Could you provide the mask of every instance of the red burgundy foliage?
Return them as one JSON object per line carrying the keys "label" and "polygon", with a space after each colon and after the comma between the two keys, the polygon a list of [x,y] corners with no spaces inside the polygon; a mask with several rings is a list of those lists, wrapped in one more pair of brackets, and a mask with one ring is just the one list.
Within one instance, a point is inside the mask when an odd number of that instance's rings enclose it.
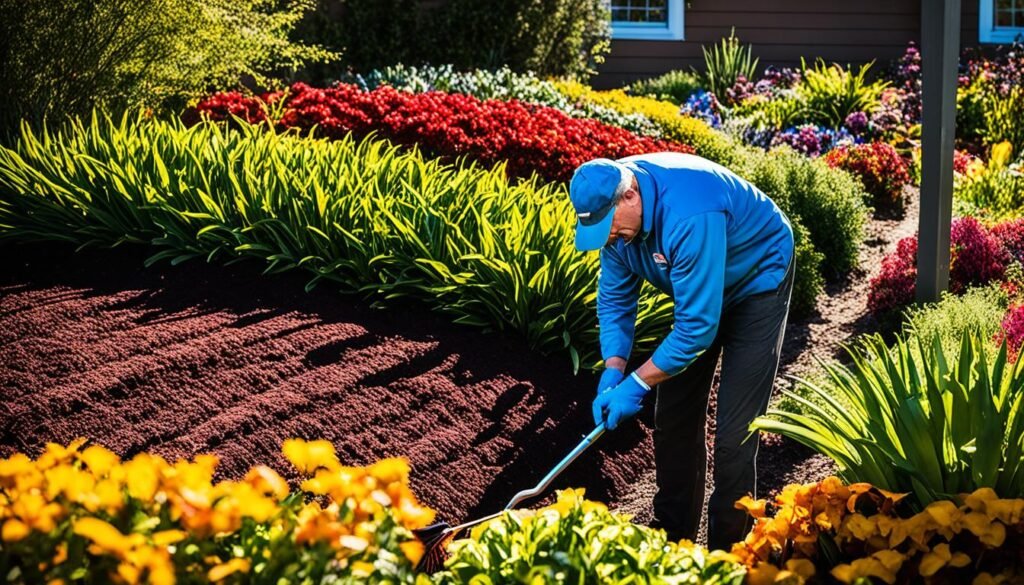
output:
{"label": "red burgundy foliage", "polygon": [[868,193],[872,195],[876,203],[886,205],[893,205],[901,202],[903,187],[912,181],[906,163],[895,148],[887,143],[877,142],[873,143],[838,147],[825,154],[825,160],[830,166],[848,171],[861,179]]}
{"label": "red burgundy foliage", "polygon": [[[636,135],[626,130],[589,119],[573,118],[556,109],[517,101],[481,100],[472,96],[440,92],[410,93],[383,86],[368,92],[347,83],[321,90],[298,82],[287,93],[280,118],[274,121],[279,128],[315,129],[318,134],[331,138],[340,138],[351,133],[360,138],[372,132],[397,144],[418,146],[426,155],[442,157],[468,157],[485,165],[507,161],[507,173],[513,177],[527,177],[533,172],[550,181],[568,181],[577,165],[597,157],[616,158],[656,151],[694,152],[690,146]],[[253,122],[265,120],[265,110],[260,102],[278,99],[281,94],[270,94],[260,98],[248,97],[232,92],[216,94],[200,102],[196,110],[214,120],[225,120],[232,114]]]}
{"label": "red burgundy foliage", "polygon": [[[955,220],[952,225],[951,238],[950,289],[956,295],[964,292],[968,286],[983,284],[1004,278],[1006,267],[1013,258],[996,233],[999,226],[991,231],[987,229],[971,216]],[[903,239],[899,242],[895,253],[883,259],[881,273],[871,280],[868,302],[869,310],[876,314],[883,314],[914,302],[917,271],[917,236]]]}

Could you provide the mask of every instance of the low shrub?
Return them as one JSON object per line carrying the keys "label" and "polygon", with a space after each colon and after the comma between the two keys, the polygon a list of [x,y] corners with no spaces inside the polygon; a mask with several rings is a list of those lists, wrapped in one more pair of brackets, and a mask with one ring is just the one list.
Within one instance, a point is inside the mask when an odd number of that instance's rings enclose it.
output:
{"label": "low shrub", "polygon": [[815,249],[823,255],[822,270],[826,280],[837,279],[857,266],[858,252],[869,210],[865,203],[863,187],[847,173],[830,168],[823,161],[809,159],[783,146],[767,152],[751,149],[743,150],[744,155],[733,168],[736,173],[750,181],[775,200],[787,214],[807,228],[809,238]]}
{"label": "low shrub", "polygon": [[409,465],[402,459],[385,459],[367,467],[341,467],[330,442],[293,439],[284,442],[282,452],[305,478],[300,491],[290,492],[287,482],[268,466],[253,467],[242,480],[213,482],[218,457],[205,454],[171,464],[158,455],[140,453],[128,461],[100,446],[79,439],[66,446],[50,443],[35,461],[20,452],[0,461],[0,521],[3,525],[0,558],[7,583],[112,582],[167,584],[220,582],[231,577],[232,582],[414,583],[423,545],[414,539],[412,531],[432,521],[433,511],[420,505],[408,486]]}
{"label": "low shrub", "polygon": [[[617,158],[652,151],[693,152],[687,145],[634,135],[628,131],[593,120],[573,118],[556,109],[513,101],[481,100],[468,95],[433,92],[418,94],[398,91],[385,85],[367,93],[351,85],[340,84],[328,89],[316,89],[303,84],[295,84],[284,98],[281,118],[275,121],[278,127],[286,129],[314,130],[317,134],[336,139],[353,134],[360,137],[375,133],[396,143],[416,147],[433,156],[469,157],[487,166],[505,162],[510,176],[525,178],[535,173],[549,181],[568,181],[578,165],[597,157]],[[224,120],[228,114],[224,95],[215,95],[199,104],[196,109],[215,120]]]}
{"label": "low shrub", "polygon": [[[951,355],[955,354],[965,333],[976,332],[984,339],[996,340],[1000,331],[1000,324],[1006,312],[1008,300],[1006,293],[997,285],[991,284],[983,287],[971,287],[964,294],[959,296],[945,292],[939,302],[909,309],[904,314],[903,331],[910,341],[918,340],[929,342],[936,337],[940,339],[945,353]],[[994,357],[998,351],[997,342],[989,346],[990,355]]]}
{"label": "low shrub", "polygon": [[[994,280],[1001,280],[1011,259],[1008,252],[991,232],[971,216],[953,220],[951,231],[951,254],[949,289],[955,294],[961,294],[970,286],[984,285]],[[914,302],[917,276],[917,236],[900,239],[894,253],[883,258],[881,272],[871,280],[868,302],[869,310],[878,315],[884,315]]]}
{"label": "low shrub", "polygon": [[582,490],[564,490],[558,492],[556,504],[534,511],[526,510],[509,513],[473,529],[469,538],[455,541],[449,546],[452,556],[445,564],[445,571],[434,575],[434,581],[441,584],[514,583],[544,583],[561,584],[578,583],[611,584],[630,582],[723,585],[744,583],[745,569],[722,551],[711,552],[685,541],[678,543],[667,541],[664,532],[631,523],[627,517],[609,512],[603,504],[584,500]]}
{"label": "low shrub", "polygon": [[787,486],[772,503],[747,498],[737,504],[755,519],[754,529],[731,551],[749,567],[748,583],[955,583],[1015,583],[1024,577],[1019,548],[1024,538],[1024,499],[1001,499],[988,487],[959,495],[958,499],[935,501],[916,513],[906,510],[907,493],[893,493],[867,483],[844,484],[833,476],[820,482]]}
{"label": "low shrub", "polygon": [[657,77],[649,79],[639,80],[628,86],[626,90],[630,95],[648,97],[663,101],[669,101],[676,105],[682,105],[696,91],[702,89],[700,77],[697,73],[680,70],[674,70]]}
{"label": "low shrub", "polygon": [[825,155],[825,162],[834,168],[839,168],[851,173],[860,179],[867,192],[871,194],[875,206],[902,207],[903,197],[903,189],[910,183],[911,179],[906,163],[894,147],[885,143],[877,143],[844,146],[834,149]]}

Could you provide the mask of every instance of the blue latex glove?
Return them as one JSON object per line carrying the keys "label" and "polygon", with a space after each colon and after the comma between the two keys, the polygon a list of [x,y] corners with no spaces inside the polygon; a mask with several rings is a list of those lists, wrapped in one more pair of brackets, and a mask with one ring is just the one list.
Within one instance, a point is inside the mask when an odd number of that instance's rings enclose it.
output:
{"label": "blue latex glove", "polygon": [[649,390],[642,386],[631,376],[627,376],[617,386],[598,395],[592,404],[592,409],[595,425],[599,424],[604,420],[607,430],[614,430],[620,422],[637,414],[642,409],[642,400]]}
{"label": "blue latex glove", "polygon": [[597,390],[598,395],[617,386],[623,379],[625,375],[623,372],[615,368],[610,368],[605,368],[605,369],[600,378]]}

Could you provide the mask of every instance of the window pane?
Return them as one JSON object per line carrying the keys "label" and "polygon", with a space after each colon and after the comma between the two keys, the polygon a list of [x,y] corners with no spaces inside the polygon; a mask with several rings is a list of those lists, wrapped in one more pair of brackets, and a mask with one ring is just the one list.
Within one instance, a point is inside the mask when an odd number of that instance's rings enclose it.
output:
{"label": "window pane", "polygon": [[1009,10],[997,11],[995,26],[1000,27],[1013,27],[1013,12]]}
{"label": "window pane", "polygon": [[626,20],[627,15],[628,11],[626,9],[618,8],[614,8],[612,11],[612,15],[611,17],[613,21],[622,21]]}
{"label": "window pane", "polygon": [[999,11],[1007,10],[1013,8],[1014,0],[996,0],[996,10]]}

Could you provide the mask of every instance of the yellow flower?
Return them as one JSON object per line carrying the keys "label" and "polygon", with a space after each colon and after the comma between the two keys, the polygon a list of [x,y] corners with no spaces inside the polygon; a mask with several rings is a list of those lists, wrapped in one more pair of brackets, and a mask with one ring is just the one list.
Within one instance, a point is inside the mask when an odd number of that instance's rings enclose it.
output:
{"label": "yellow flower", "polygon": [[775,566],[769,563],[760,563],[755,567],[748,569],[745,581],[746,585],[770,585],[774,583],[779,573],[779,569]]}
{"label": "yellow flower", "polygon": [[57,519],[65,514],[63,507],[56,503],[48,502],[40,493],[33,492],[23,494],[13,502],[10,509],[13,515],[28,525],[32,529],[48,533],[56,528]]}
{"label": "yellow flower", "polygon": [[971,585],[998,585],[1004,583],[1007,578],[1003,575],[996,575],[994,576],[986,572],[981,572],[972,581]]}
{"label": "yellow flower", "polygon": [[808,559],[797,558],[787,560],[784,567],[789,571],[799,576],[803,579],[810,579],[815,575],[816,571],[814,564]]}
{"label": "yellow flower", "polygon": [[264,495],[272,495],[278,500],[282,500],[288,495],[289,491],[287,482],[275,471],[271,468],[263,465],[259,465],[252,468],[245,476],[245,480],[257,490]]}
{"label": "yellow flower", "polygon": [[368,472],[384,483],[401,482],[407,481],[410,468],[407,460],[399,457],[397,458],[389,458],[378,461],[370,466]]}
{"label": "yellow flower", "polygon": [[187,533],[181,530],[172,529],[157,532],[152,535],[153,544],[158,547],[162,548],[181,541],[188,537]]}
{"label": "yellow flower", "polygon": [[300,439],[287,439],[282,446],[283,455],[304,475],[310,475],[319,468],[336,469],[340,465],[337,459],[335,450],[332,444],[326,440],[307,441]]}
{"label": "yellow flower", "polygon": [[120,463],[120,459],[117,455],[106,449],[98,445],[94,445],[87,448],[77,456],[83,462],[96,477],[101,477],[107,475],[114,467]]}
{"label": "yellow flower", "polygon": [[752,499],[749,495],[745,495],[733,505],[736,509],[745,510],[752,518],[760,518],[765,516],[766,501],[762,499],[756,500]]}
{"label": "yellow flower", "polygon": [[862,541],[866,541],[877,532],[877,525],[873,517],[868,518],[860,514],[855,513],[845,518],[840,529],[840,534],[847,532],[857,539]]}
{"label": "yellow flower", "polygon": [[995,168],[1005,167],[1010,161],[1012,157],[1012,144],[1008,141],[1004,141],[993,146],[991,150],[990,161],[990,167]]}
{"label": "yellow flower", "polygon": [[414,565],[418,564],[425,551],[424,545],[419,540],[411,540],[399,544],[400,549],[406,557]]}
{"label": "yellow flower", "polygon": [[104,521],[93,517],[84,517],[75,521],[73,528],[74,533],[90,540],[105,552],[122,555],[131,548],[131,541],[115,527]]}
{"label": "yellow flower", "polygon": [[21,540],[27,536],[31,531],[29,526],[19,520],[11,518],[4,522],[2,529],[2,538],[3,542],[16,542]]}
{"label": "yellow flower", "polygon": [[94,512],[100,507],[112,515],[117,513],[124,505],[124,499],[122,487],[118,482],[110,479],[104,479],[96,484],[94,495],[95,497],[90,499],[89,504],[91,504],[90,511]]}
{"label": "yellow flower", "polygon": [[906,555],[892,550],[880,550],[871,555],[872,557],[876,559],[882,564],[884,568],[895,573],[898,572],[906,558]]}
{"label": "yellow flower", "polygon": [[79,449],[87,440],[86,438],[78,438],[71,442],[67,447],[54,443],[47,443],[44,451],[37,460],[36,464],[40,470],[45,470],[60,464],[69,463],[75,456]]}
{"label": "yellow flower", "polygon": [[356,561],[352,563],[352,572],[355,577],[369,577],[374,571],[374,565],[365,561]]}
{"label": "yellow flower", "polygon": [[865,577],[876,577],[891,585],[895,582],[896,576],[894,572],[886,568],[880,560],[876,558],[870,557],[855,560],[849,564],[841,564],[832,569],[831,575],[843,583],[851,583],[860,578]]}
{"label": "yellow flower", "polygon": [[145,453],[140,453],[122,466],[125,476],[126,486],[131,497],[147,503],[153,500],[158,488],[162,471],[167,468],[167,463],[163,458]]}
{"label": "yellow flower", "polygon": [[211,582],[218,582],[237,572],[245,573],[249,571],[249,563],[248,559],[234,558],[224,563],[220,564],[210,569],[207,574],[207,579]]}
{"label": "yellow flower", "polygon": [[1008,525],[1014,525],[1024,521],[1024,499],[1019,498],[1015,499],[997,499],[986,502],[985,508],[985,512],[989,519],[993,520],[997,519]]}
{"label": "yellow flower", "polygon": [[985,512],[987,502],[997,500],[998,496],[992,488],[982,487],[969,494],[961,494],[961,498],[964,502],[966,507],[977,512]]}
{"label": "yellow flower", "polygon": [[940,543],[922,557],[919,570],[920,574],[925,577],[932,577],[938,570],[947,565],[958,568],[963,567],[970,563],[970,558],[965,554],[961,552],[953,554],[950,550],[948,543]]}

